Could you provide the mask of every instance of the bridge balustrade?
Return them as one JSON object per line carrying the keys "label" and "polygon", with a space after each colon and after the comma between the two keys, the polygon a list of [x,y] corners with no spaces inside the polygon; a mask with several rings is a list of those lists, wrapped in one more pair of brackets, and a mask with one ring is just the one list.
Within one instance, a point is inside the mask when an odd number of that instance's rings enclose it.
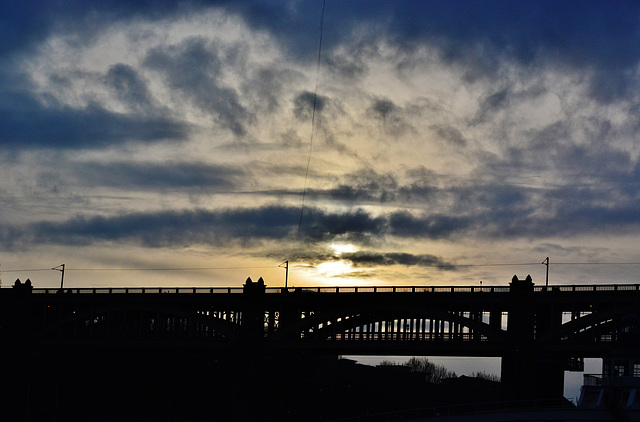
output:
{"label": "bridge balustrade", "polygon": [[34,288],[31,293],[44,295],[65,294],[156,294],[243,294],[243,288],[239,287],[210,288],[206,287],[146,287],[142,288],[138,287],[133,288],[129,287],[123,287],[121,288],[66,288],[62,289],[52,288]]}
{"label": "bridge balustrade", "polygon": [[[274,287],[267,287],[264,292],[273,294],[280,293],[414,293],[510,293],[510,287],[504,286],[329,286],[313,286],[311,287],[290,287],[286,288]],[[129,287],[109,288],[94,287],[96,288],[66,288],[61,291],[65,293],[86,294],[138,294],[142,293],[189,294],[243,294],[243,287]],[[625,291],[640,291],[640,284],[597,284],[593,285],[568,285],[534,286],[534,293],[598,292]],[[32,294],[57,294],[62,292],[57,288],[32,288]]]}

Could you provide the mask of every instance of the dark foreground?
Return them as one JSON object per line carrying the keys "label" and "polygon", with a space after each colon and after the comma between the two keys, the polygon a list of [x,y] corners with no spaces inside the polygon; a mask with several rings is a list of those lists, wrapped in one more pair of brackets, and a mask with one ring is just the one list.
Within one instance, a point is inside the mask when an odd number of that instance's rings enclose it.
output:
{"label": "dark foreground", "polygon": [[[428,383],[422,374],[410,373],[407,367],[371,367],[335,357],[298,355],[294,356],[276,356],[245,350],[214,356],[184,347],[158,352],[151,349],[132,350],[126,353],[116,347],[97,350],[68,350],[54,355],[44,352],[30,356],[12,356],[5,360],[0,395],[0,420],[15,421],[229,421],[325,421],[411,409],[451,405],[458,403],[491,402],[500,400],[500,384],[492,381],[462,377],[437,384]],[[388,414],[366,420],[387,420]]]}

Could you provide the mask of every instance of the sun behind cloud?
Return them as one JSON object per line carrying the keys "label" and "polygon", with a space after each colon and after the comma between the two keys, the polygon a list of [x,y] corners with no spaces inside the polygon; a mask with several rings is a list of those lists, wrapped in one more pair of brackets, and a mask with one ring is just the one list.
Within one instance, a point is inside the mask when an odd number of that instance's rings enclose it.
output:
{"label": "sun behind cloud", "polygon": [[346,275],[353,270],[353,266],[345,261],[341,260],[337,261],[331,261],[320,264],[316,267],[319,275],[323,277],[329,278],[340,277]]}
{"label": "sun behind cloud", "polygon": [[329,246],[333,251],[336,255],[340,256],[344,253],[354,253],[358,251],[358,249],[356,245],[350,244],[334,243]]}

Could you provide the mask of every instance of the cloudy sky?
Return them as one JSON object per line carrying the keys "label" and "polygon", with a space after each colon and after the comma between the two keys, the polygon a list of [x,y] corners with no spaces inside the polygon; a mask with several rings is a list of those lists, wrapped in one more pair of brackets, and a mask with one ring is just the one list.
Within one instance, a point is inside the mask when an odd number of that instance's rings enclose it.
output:
{"label": "cloudy sky", "polygon": [[640,3],[633,1],[520,2],[506,1],[387,2],[327,0],[323,14],[323,1],[163,1],[143,2],[62,0],[54,2],[1,0],[0,5],[0,261],[3,285],[29,277],[37,287],[57,286],[61,274],[48,269],[65,262],[67,286],[141,285],[208,286],[241,285],[247,277],[264,277],[269,286],[284,285],[283,261],[290,261],[290,285],[432,284],[505,285],[515,273],[543,285],[546,267],[540,263],[550,256],[550,283],[639,282],[640,258]]}

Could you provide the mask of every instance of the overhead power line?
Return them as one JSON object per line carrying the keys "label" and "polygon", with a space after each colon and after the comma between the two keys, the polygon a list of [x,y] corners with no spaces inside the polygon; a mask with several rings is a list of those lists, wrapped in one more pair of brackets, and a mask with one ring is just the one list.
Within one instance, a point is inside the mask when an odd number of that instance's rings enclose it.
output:
{"label": "overhead power line", "polygon": [[[451,266],[458,267],[486,267],[509,266],[536,266],[542,264],[539,262],[530,262],[528,263],[498,263],[476,264],[450,264]],[[640,262],[553,262],[553,265],[607,265],[611,266],[624,265],[640,265]],[[434,264],[435,266],[444,264]],[[545,262],[541,263],[545,265]]]}
{"label": "overhead power line", "polygon": [[[273,269],[282,267],[282,265],[273,265],[269,266],[240,266],[218,267],[154,267],[102,268],[73,268],[66,267],[64,271],[110,272],[108,271],[189,271],[212,270],[260,269]],[[443,267],[495,267],[518,266],[538,266],[541,262],[529,262],[527,263],[506,263],[458,264],[452,263],[448,264],[436,263],[422,266]],[[594,265],[625,266],[640,265],[640,262],[554,262],[553,265]],[[17,268],[0,269],[0,273],[25,272],[31,272],[52,271],[52,268]]]}
{"label": "overhead power line", "polygon": [[311,126],[310,143],[308,159],[305,175],[300,215],[298,229],[298,234],[300,233],[303,217],[308,178],[312,154],[313,148],[313,141],[315,130],[315,118],[317,103],[317,94],[319,82],[319,77],[321,57],[323,34],[324,19],[326,0],[323,0],[320,23],[320,35],[316,67],[316,80],[313,98]]}
{"label": "overhead power line", "polygon": [[[236,266],[234,267],[159,267],[137,268],[132,267],[128,268],[65,268],[65,271],[98,271],[96,272],[105,271],[188,271],[211,270],[221,270],[244,269],[258,269],[277,268],[277,266]],[[51,271],[53,268],[26,268],[24,269],[4,269],[0,271],[0,273],[5,272],[5,273],[12,272],[28,272],[47,271]]]}

